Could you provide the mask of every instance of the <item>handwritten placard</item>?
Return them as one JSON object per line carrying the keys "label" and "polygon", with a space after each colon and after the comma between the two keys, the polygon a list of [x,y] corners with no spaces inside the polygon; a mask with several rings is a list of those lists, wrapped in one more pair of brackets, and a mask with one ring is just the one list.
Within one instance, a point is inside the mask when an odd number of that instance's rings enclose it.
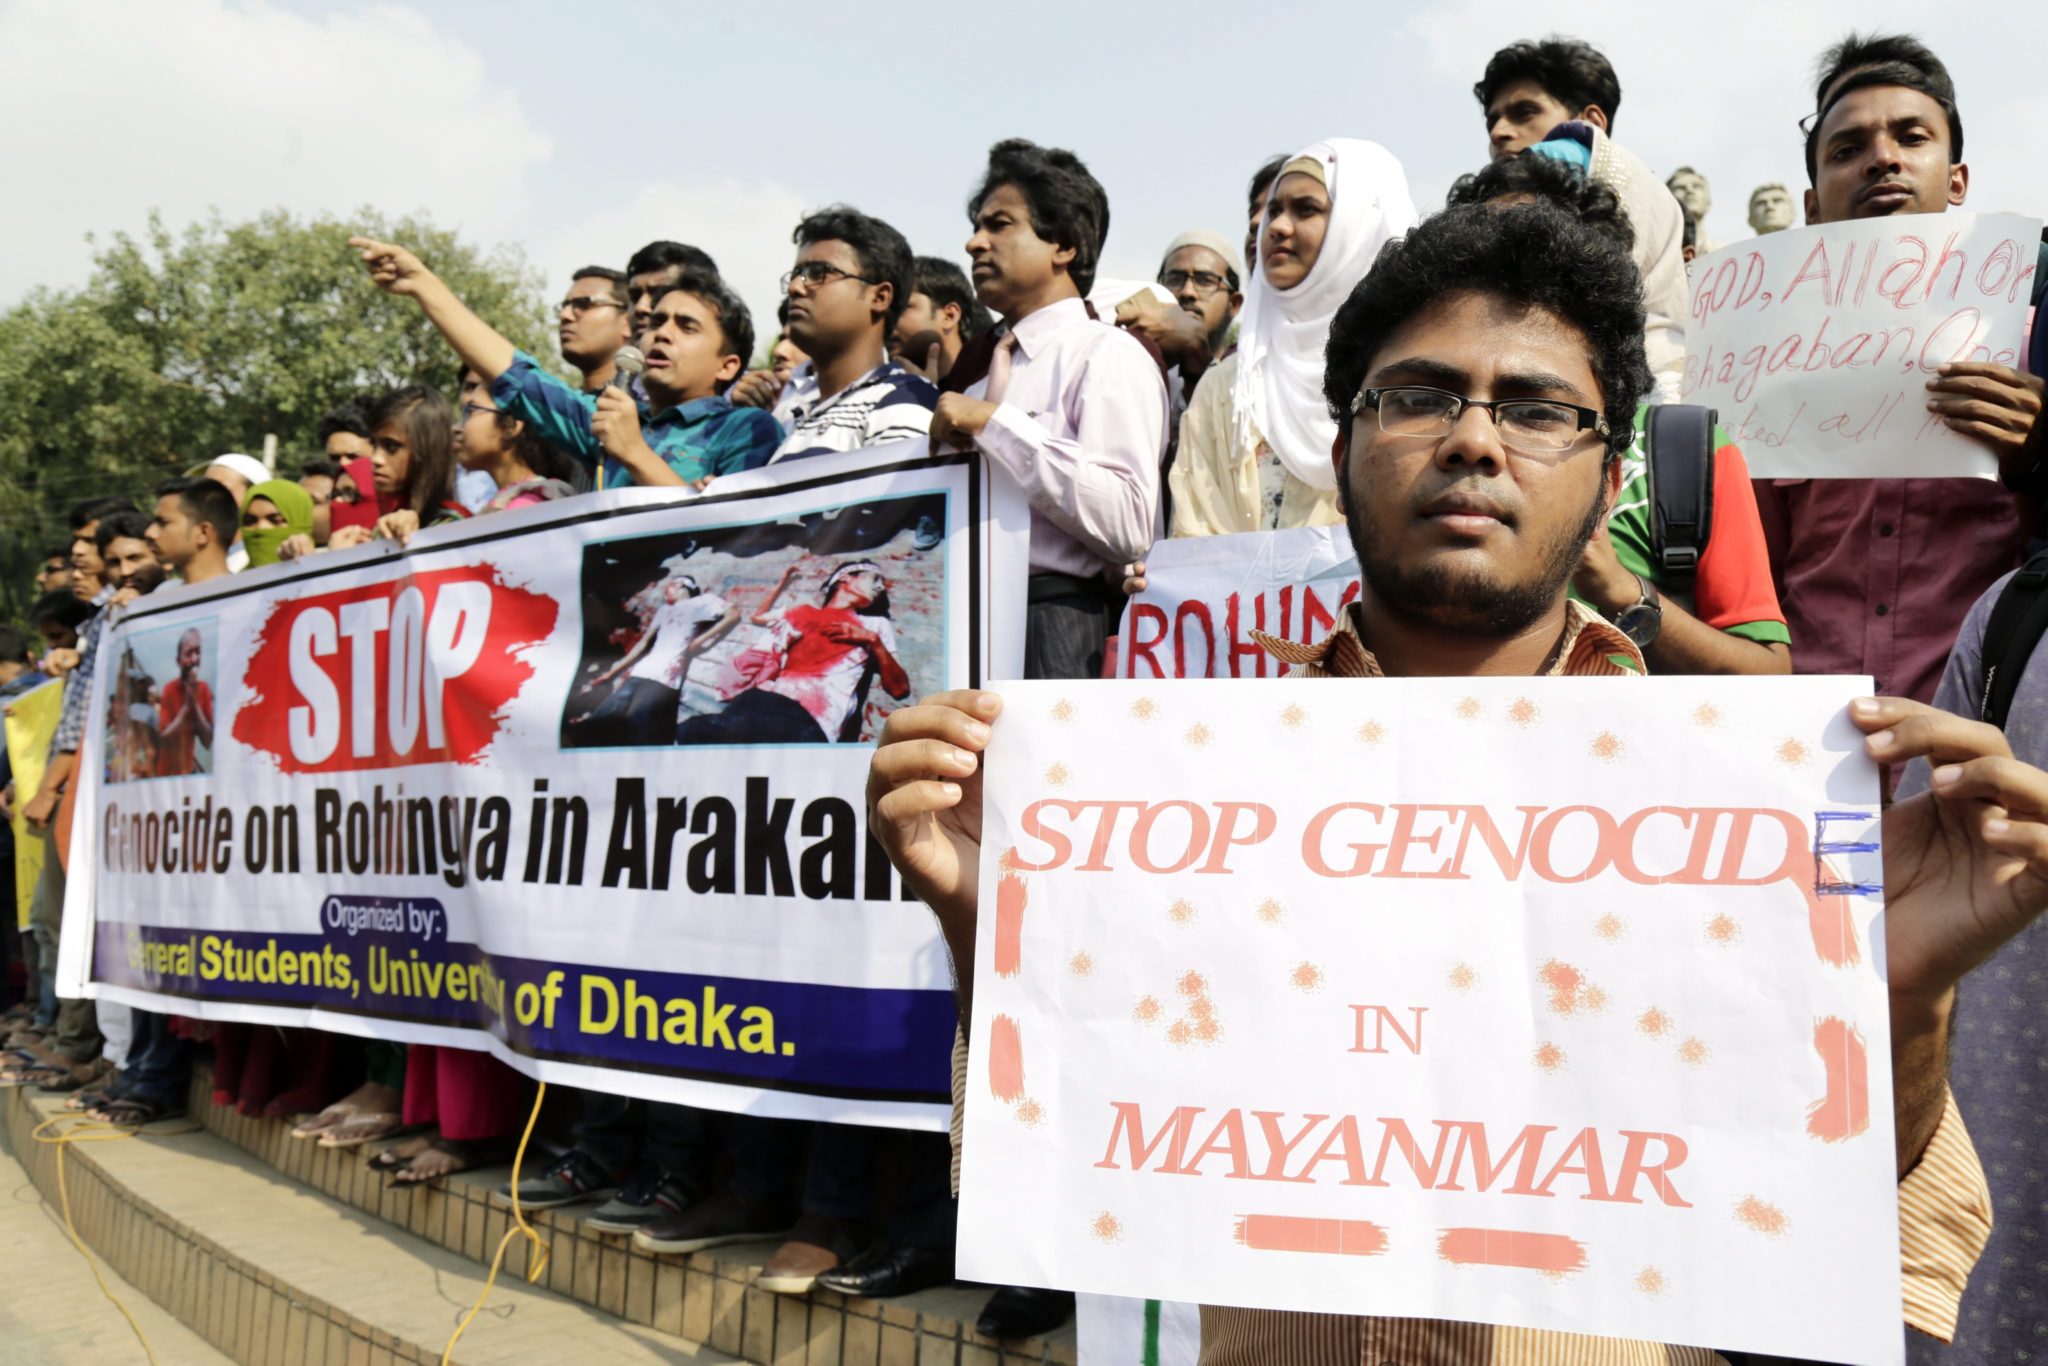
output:
{"label": "handwritten placard", "polygon": [[1793,678],[1299,680],[1010,684],[988,759],[961,1204],[961,1274],[980,1280],[1219,1305],[1485,1322],[1857,1362],[1903,1360],[1886,1002],[1869,932],[1877,913],[1876,776],[1842,710],[1869,680]]}
{"label": "handwritten placard", "polygon": [[1926,384],[1945,362],[1981,361],[2019,368],[2026,311],[2035,282],[2041,222],[2018,215],[1954,213],[1859,220],[1758,236],[1696,259],[1691,268],[1683,401],[1716,408],[1758,478],[1996,477],[1996,461],[1983,445],[1953,432],[1928,411]]}

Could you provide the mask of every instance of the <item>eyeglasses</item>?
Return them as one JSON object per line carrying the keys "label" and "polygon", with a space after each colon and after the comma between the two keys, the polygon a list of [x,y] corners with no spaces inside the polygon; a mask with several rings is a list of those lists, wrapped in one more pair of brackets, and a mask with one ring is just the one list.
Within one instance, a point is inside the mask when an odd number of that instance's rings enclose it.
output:
{"label": "eyeglasses", "polygon": [[496,417],[503,416],[502,410],[474,402],[465,402],[460,405],[461,416],[466,420],[477,413],[486,413]]}
{"label": "eyeglasses", "polygon": [[579,317],[594,307],[620,308],[624,306],[615,297],[607,295],[585,296],[567,298],[558,303],[558,313],[567,312]]}
{"label": "eyeglasses", "polygon": [[838,279],[845,278],[871,284],[878,283],[870,278],[849,272],[821,261],[814,261],[801,264],[780,278],[780,288],[785,293],[791,292],[791,285],[800,279],[804,284],[808,293],[814,293],[826,285]]}
{"label": "eyeglasses", "polygon": [[1233,284],[1227,276],[1204,271],[1169,270],[1158,275],[1158,283],[1176,294],[1189,283],[1193,284],[1197,293],[1208,296]]}
{"label": "eyeglasses", "polygon": [[1471,399],[1443,390],[1419,385],[1363,389],[1352,401],[1350,409],[1355,416],[1368,408],[1376,409],[1381,430],[1392,435],[1425,437],[1439,440],[1451,432],[1467,407],[1487,409],[1504,444],[1530,456],[1560,456],[1578,443],[1581,433],[1591,429],[1606,439],[1610,426],[1595,408],[1547,400],[1516,399],[1485,401]]}

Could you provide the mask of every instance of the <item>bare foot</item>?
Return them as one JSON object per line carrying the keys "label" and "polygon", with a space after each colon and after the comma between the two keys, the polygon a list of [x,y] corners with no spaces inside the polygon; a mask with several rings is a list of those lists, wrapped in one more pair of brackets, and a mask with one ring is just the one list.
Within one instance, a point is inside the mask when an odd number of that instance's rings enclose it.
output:
{"label": "bare foot", "polygon": [[394,1173],[393,1182],[400,1185],[423,1185],[441,1180],[450,1175],[469,1170],[478,1163],[478,1145],[437,1137],[428,1149],[417,1156],[406,1166]]}

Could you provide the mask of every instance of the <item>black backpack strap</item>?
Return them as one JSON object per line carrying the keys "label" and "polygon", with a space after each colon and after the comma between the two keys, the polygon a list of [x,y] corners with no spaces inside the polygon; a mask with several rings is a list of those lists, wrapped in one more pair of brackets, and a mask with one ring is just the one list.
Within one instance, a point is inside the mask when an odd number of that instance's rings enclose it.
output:
{"label": "black backpack strap", "polygon": [[1651,568],[1661,588],[1682,590],[1691,584],[1711,534],[1714,469],[1714,434],[1718,418],[1715,410],[1697,405],[1665,404],[1647,409],[1644,435],[1646,476],[1651,505]]}
{"label": "black backpack strap", "polygon": [[1979,719],[2004,728],[2019,681],[2035,648],[2048,630],[2048,550],[2035,554],[2007,583],[1992,609],[1980,650],[1982,677],[1979,701]]}

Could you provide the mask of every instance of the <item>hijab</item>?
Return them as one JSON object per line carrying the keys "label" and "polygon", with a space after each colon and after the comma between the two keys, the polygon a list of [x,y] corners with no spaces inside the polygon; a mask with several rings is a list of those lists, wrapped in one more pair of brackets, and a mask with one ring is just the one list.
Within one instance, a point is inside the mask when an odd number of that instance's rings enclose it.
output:
{"label": "hijab", "polygon": [[313,503],[310,495],[294,481],[271,479],[253,485],[242,506],[245,514],[250,504],[259,499],[270,501],[285,519],[285,525],[280,527],[242,527],[241,541],[247,553],[249,566],[253,568],[278,563],[280,544],[293,535],[311,535],[313,527]]}
{"label": "hijab", "polygon": [[1336,487],[1330,454],[1337,430],[1323,396],[1325,352],[1334,315],[1371,267],[1383,246],[1419,221],[1401,165],[1393,155],[1375,142],[1353,139],[1334,139],[1314,144],[1289,160],[1281,173],[1319,170],[1332,206],[1322,248],[1310,272],[1289,290],[1275,290],[1255,264],[1246,285],[1247,300],[1241,314],[1232,407],[1239,449],[1253,450],[1261,436],[1293,478],[1325,492]]}
{"label": "hijab", "polygon": [[357,502],[348,503],[336,498],[330,502],[330,533],[352,526],[372,529],[382,511],[374,485],[374,463],[372,457],[360,457],[345,463],[344,469],[357,489]]}

